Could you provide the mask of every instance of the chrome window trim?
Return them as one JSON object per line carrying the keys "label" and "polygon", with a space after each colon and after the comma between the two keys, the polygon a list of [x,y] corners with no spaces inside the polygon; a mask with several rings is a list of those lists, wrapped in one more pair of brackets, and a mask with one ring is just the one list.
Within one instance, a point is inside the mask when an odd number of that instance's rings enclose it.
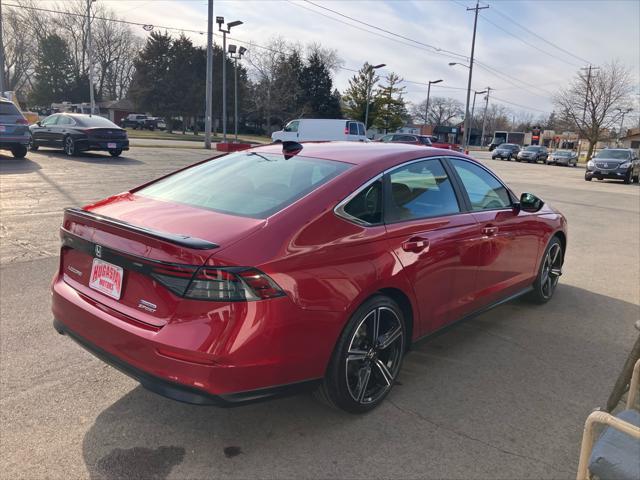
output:
{"label": "chrome window trim", "polygon": [[[377,181],[382,179],[384,172],[372,178],[358,188],[337,204],[333,211],[335,215],[343,219],[361,226],[369,227],[383,225],[385,222],[375,223],[370,223],[362,220],[347,213],[344,209],[348,203],[365,189]],[[384,191],[383,196],[384,198]]]}

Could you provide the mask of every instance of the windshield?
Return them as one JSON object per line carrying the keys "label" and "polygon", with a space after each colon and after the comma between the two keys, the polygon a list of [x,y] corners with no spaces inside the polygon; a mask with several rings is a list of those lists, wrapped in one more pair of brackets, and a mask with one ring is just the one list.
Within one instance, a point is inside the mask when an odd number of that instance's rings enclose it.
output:
{"label": "windshield", "polygon": [[517,148],[517,145],[513,144],[503,144],[499,146],[501,147],[499,148],[508,149],[512,149],[510,150]]}
{"label": "windshield", "polygon": [[555,153],[554,151],[554,156],[562,157],[566,157],[571,156],[571,152],[567,151],[556,151]]}
{"label": "windshield", "polygon": [[531,151],[536,152],[540,150],[542,148],[538,146],[530,146],[526,148],[526,151]]}
{"label": "windshield", "polygon": [[597,153],[594,158],[603,159],[609,159],[624,160],[630,158],[629,152],[624,150],[604,150]]}
{"label": "windshield", "polygon": [[138,194],[160,200],[174,202],[234,215],[255,218],[265,218],[281,210],[351,167],[347,163],[297,156],[286,159],[280,154],[264,154],[256,152],[244,152],[224,156],[176,173],[136,192]]}

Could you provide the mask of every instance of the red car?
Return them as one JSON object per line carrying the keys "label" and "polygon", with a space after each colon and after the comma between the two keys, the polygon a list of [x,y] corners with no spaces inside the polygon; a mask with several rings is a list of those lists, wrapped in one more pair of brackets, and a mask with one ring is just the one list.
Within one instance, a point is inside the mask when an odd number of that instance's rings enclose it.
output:
{"label": "red car", "polygon": [[461,151],[460,146],[451,143],[439,142],[438,137],[434,136],[413,134],[401,134],[398,133],[394,134],[389,134],[385,135],[376,141],[383,143],[400,143],[446,149],[448,150]]}
{"label": "red car", "polygon": [[174,399],[199,404],[232,405],[287,393],[305,387],[314,387],[329,402],[350,412],[364,412],[377,406],[391,390],[410,344],[456,321],[470,317],[525,293],[540,303],[551,299],[560,276],[567,241],[565,217],[530,193],[518,197],[485,166],[459,153],[400,144],[284,142],[207,160],[81,209],[66,209],[60,233],[62,241],[59,270],[52,281],[54,326],[102,359],[122,370],[151,390]]}

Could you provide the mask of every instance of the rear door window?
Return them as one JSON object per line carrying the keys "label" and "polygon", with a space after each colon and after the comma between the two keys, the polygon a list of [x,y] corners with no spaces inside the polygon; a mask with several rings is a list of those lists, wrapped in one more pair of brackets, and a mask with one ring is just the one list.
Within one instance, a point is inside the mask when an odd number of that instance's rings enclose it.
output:
{"label": "rear door window", "polygon": [[448,215],[460,212],[460,207],[452,183],[439,159],[430,159],[417,162],[398,168],[389,174],[390,191],[385,210],[385,222],[388,223]]}
{"label": "rear door window", "polygon": [[139,190],[137,194],[165,201],[174,202],[234,215],[255,218],[265,218],[281,210],[347,170],[351,164],[335,161],[323,160],[296,155],[288,159],[280,154],[265,154],[257,152],[231,154],[176,173]]}
{"label": "rear door window", "polygon": [[349,135],[358,135],[358,124],[355,122],[349,122]]}

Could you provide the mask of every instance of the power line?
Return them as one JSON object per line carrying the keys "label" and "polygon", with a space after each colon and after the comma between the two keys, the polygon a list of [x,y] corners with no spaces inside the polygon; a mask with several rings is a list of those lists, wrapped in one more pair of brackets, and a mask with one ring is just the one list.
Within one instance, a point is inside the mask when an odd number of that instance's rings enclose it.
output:
{"label": "power line", "polygon": [[491,98],[494,100],[514,106],[528,110],[530,110],[544,113],[548,113],[548,111],[536,108],[523,105],[517,103],[502,99],[493,95]]}

